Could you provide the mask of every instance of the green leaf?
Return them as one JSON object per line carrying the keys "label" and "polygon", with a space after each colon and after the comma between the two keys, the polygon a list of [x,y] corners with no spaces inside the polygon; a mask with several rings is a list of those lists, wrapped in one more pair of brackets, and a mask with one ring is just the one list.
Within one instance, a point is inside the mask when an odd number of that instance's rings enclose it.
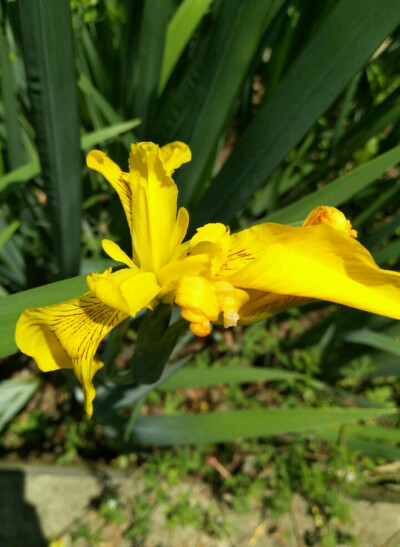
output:
{"label": "green leaf", "polygon": [[153,311],[147,311],[139,327],[137,341],[134,353],[130,361],[130,366],[133,375],[136,381],[141,384],[154,384],[161,376],[164,368],[181,334],[187,330],[187,322],[183,320],[179,320],[168,327],[171,315],[171,306],[167,305],[160,305]]}
{"label": "green leaf", "polygon": [[251,410],[233,411],[192,415],[166,416],[147,416],[138,418],[133,431],[132,440],[150,444],[165,445],[210,443],[233,441],[240,438],[255,438],[290,433],[314,431],[318,433],[329,425],[346,423],[375,416],[393,413],[389,410],[356,408],[343,408],[333,407],[324,409],[297,408],[288,410]]}
{"label": "green leaf", "polygon": [[376,0],[339,0],[335,6],[292,65],[269,100],[265,103],[238,141],[234,150],[198,206],[196,214],[192,216],[193,227],[201,225],[206,221],[228,222],[247,202],[257,189],[263,184],[292,148],[297,145],[311,127],[339,95],[351,79],[366,62],[383,41],[399,24],[400,12],[397,0],[387,0],[384,11]]}
{"label": "green leaf", "polygon": [[0,382],[0,431],[4,428],[7,423],[22,409],[32,396],[40,385],[40,380],[37,378],[31,377],[29,378],[14,378]]}
{"label": "green leaf", "polygon": [[389,353],[400,357],[400,343],[392,338],[383,334],[375,332],[366,329],[364,330],[356,330],[348,332],[342,335],[342,339],[348,342],[366,345]]}
{"label": "green leaf", "polygon": [[0,249],[3,247],[12,236],[19,227],[21,223],[19,222],[21,221],[14,221],[10,224],[0,232]]}
{"label": "green leaf", "polygon": [[311,209],[319,205],[333,206],[337,207],[341,205],[372,183],[387,170],[394,165],[400,160],[400,145],[348,173],[323,187],[321,190],[314,191],[297,201],[285,207],[266,216],[261,222],[278,222],[286,224],[303,220],[307,215]]}
{"label": "green leaf", "polygon": [[3,18],[3,9],[0,4],[0,69],[1,75],[0,82],[1,86],[2,100],[4,107],[4,118],[6,129],[6,141],[10,167],[14,169],[23,163],[23,151],[20,136],[20,127],[18,119],[18,107],[15,86],[10,59],[10,54],[6,38],[5,29],[5,22]]}
{"label": "green leaf", "polygon": [[0,314],[0,323],[2,326],[0,334],[0,358],[16,352],[18,348],[17,347],[14,340],[15,326],[22,311],[27,308],[55,304],[76,297],[87,291],[86,276],[81,276],[54,283],[41,287],[21,292],[1,299]]}
{"label": "green leaf", "polygon": [[21,33],[24,50],[29,92],[40,160],[52,227],[53,243],[59,271],[58,277],[67,278],[77,274],[79,270],[81,223],[81,197],[80,193],[81,165],[76,85],[69,4],[68,0],[38,0],[34,2],[27,0],[20,0],[18,4],[21,24]]}
{"label": "green leaf", "polygon": [[171,74],[183,51],[197,26],[204,15],[208,10],[212,0],[184,0],[179,6],[168,26],[164,51],[161,75],[159,86],[159,94],[161,94]]}
{"label": "green leaf", "polygon": [[386,263],[392,259],[397,259],[400,255],[400,240],[398,239],[391,242],[379,249],[374,252],[374,258],[377,263],[381,265]]}
{"label": "green leaf", "polygon": [[229,367],[193,368],[187,368],[182,370],[160,386],[160,390],[169,390],[205,387],[221,384],[234,384],[261,381],[274,381],[283,380],[292,381],[303,378],[301,374],[281,369],[270,369],[227,366]]}
{"label": "green leaf", "polygon": [[158,93],[168,21],[171,9],[171,4],[170,0],[164,0],[160,3],[159,0],[146,0],[144,4],[140,29],[138,53],[137,58],[131,61],[136,63],[135,70],[135,86],[133,96],[133,114],[141,118],[143,122],[138,131],[142,140],[147,139],[151,131],[152,123],[157,102]]}
{"label": "green leaf", "polygon": [[89,149],[98,144],[110,139],[113,139],[118,136],[136,127],[141,123],[140,119],[135,119],[128,121],[119,123],[106,127],[97,130],[87,134],[81,137],[81,148],[85,150]]}
{"label": "green leaf", "polygon": [[94,416],[99,419],[104,423],[110,415],[110,409],[113,411],[126,407],[134,403],[155,388],[160,386],[184,366],[189,361],[190,357],[188,356],[164,368],[161,377],[154,384],[140,385],[129,383],[126,385],[120,385],[110,382],[98,388],[96,398],[94,402]]}
{"label": "green leaf", "polygon": [[[203,178],[207,167],[211,164],[218,142],[231,114],[241,88],[251,66],[267,24],[283,4],[282,0],[273,3],[262,0],[253,0],[247,3],[240,0],[220,3],[217,19],[213,28],[204,56],[201,75],[189,102],[182,127],[176,128],[176,132],[180,139],[188,143],[192,150],[193,157],[191,162],[184,170],[184,181],[180,186],[180,201],[186,205],[191,199],[198,185],[204,183]],[[178,172],[176,179],[180,181],[182,176]]]}
{"label": "green leaf", "polygon": [[30,180],[34,177],[40,174],[41,170],[39,161],[37,160],[24,165],[13,170],[9,172],[5,175],[0,178],[0,192],[6,189],[10,185],[16,183],[22,182],[26,182]]}

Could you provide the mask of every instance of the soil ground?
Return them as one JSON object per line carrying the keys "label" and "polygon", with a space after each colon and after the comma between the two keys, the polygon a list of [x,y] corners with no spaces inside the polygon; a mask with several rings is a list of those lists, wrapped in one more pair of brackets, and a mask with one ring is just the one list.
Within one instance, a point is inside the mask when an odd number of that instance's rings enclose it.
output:
{"label": "soil ground", "polygon": [[[300,496],[295,496],[289,513],[273,520],[256,508],[247,514],[238,514],[219,507],[220,513],[214,517],[224,521],[224,534],[219,539],[191,526],[170,528],[168,521],[168,515],[161,506],[152,508],[149,523],[150,532],[140,544],[124,537],[124,523],[106,522],[99,517],[99,501],[109,492],[114,492],[118,504],[134,504],[143,487],[143,480],[140,474],[106,469],[75,467],[67,467],[3,464],[0,468],[0,547],[44,547],[53,537],[53,545],[82,547],[92,545],[103,547],[126,547],[136,545],[147,547],[260,547],[305,547],[307,534],[311,534],[316,525],[314,517],[307,513],[307,505]],[[351,503],[351,523],[345,525],[345,531],[351,531],[360,547],[396,547],[400,545],[400,504],[353,499]],[[193,480],[172,488],[178,497],[184,491],[198,504],[211,503],[212,495],[208,485]],[[101,532],[101,538],[95,541],[74,536],[78,524]]]}

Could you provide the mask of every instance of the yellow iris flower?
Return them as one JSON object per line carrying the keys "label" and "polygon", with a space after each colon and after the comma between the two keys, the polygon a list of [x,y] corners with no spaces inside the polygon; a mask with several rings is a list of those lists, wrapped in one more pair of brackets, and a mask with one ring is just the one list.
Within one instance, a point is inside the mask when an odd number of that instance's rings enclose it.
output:
{"label": "yellow iris flower", "polygon": [[185,208],[177,209],[177,187],[171,177],[175,169],[191,159],[191,152],[184,143],[175,142],[160,148],[154,143],[132,145],[129,161],[129,173],[124,172],[101,151],[91,151],[87,158],[87,165],[104,176],[119,194],[132,236],[132,258],[111,240],[103,240],[104,251],[115,261],[124,263],[126,267],[115,272],[93,273],[87,277],[89,293],[60,304],[24,310],[16,327],[16,342],[21,351],[33,357],[42,371],[71,367],[83,386],[86,413],[91,416],[95,390],[92,383],[93,376],[103,364],[94,357],[100,342],[119,322],[145,308],[153,309],[160,301],[181,306],[183,318],[187,320],[193,333],[199,336],[209,335],[212,322],[220,322],[226,327],[252,323],[289,308],[317,299],[325,300],[400,319],[400,274],[380,269],[366,249],[355,239],[356,233],[341,212],[331,207],[318,207],[311,212],[301,228],[271,223],[264,223],[234,234],[224,224],[214,223],[201,227],[191,239],[182,244],[187,231],[189,216]]}

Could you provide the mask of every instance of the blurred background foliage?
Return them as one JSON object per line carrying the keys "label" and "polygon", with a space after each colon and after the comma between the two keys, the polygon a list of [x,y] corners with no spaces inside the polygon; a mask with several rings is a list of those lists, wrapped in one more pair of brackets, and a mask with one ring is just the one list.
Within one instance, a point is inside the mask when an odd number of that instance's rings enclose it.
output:
{"label": "blurred background foliage", "polygon": [[[176,174],[181,201],[191,212],[191,230],[208,221],[228,222],[234,231],[265,220],[286,223],[299,222],[317,204],[338,206],[345,212],[380,266],[398,270],[400,258],[400,169],[400,13],[397,0],[386,0],[384,9],[376,0],[229,0],[58,0],[1,0],[0,9],[0,275],[1,309],[0,356],[16,352],[13,335],[16,320],[24,307],[53,303],[81,294],[85,287],[84,274],[110,266],[101,249],[101,239],[110,238],[129,250],[129,234],[117,197],[105,180],[85,167],[84,152],[99,147],[126,170],[130,143],[149,139],[162,145],[177,139],[189,143],[194,160]],[[161,312],[151,340],[154,346],[151,374],[138,380],[138,359],[130,358],[140,340],[141,316],[116,328],[101,350],[106,366],[96,377],[98,389],[94,421],[102,426],[84,425],[72,394],[81,401],[80,389],[70,375],[40,377],[26,358],[14,357],[2,361],[0,427],[9,426],[2,442],[4,451],[29,447],[33,455],[50,430],[58,441],[44,449],[61,457],[98,457],[99,445],[110,460],[117,452],[132,453],[138,446],[233,442],[238,453],[258,453],[267,446],[268,457],[253,472],[253,480],[267,463],[275,461],[274,473],[284,479],[288,493],[299,489],[325,507],[305,478],[300,486],[295,470],[312,454],[319,454],[324,462],[384,461],[400,458],[400,437],[395,409],[400,399],[399,322],[320,301],[245,329],[224,331],[217,327],[207,341],[196,341],[172,324],[159,344],[160,324],[167,328]],[[233,455],[229,443],[210,447],[226,463]],[[289,461],[286,471],[275,449]],[[10,420],[25,406],[25,414]],[[237,441],[244,438],[264,441]]]}

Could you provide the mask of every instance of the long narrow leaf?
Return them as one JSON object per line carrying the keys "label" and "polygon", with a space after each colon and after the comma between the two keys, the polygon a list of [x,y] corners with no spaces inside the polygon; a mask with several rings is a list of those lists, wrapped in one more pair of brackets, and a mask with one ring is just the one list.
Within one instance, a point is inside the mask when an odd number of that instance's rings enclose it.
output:
{"label": "long narrow leaf", "polygon": [[[220,3],[218,16],[204,56],[201,76],[189,103],[182,128],[179,128],[179,138],[190,144],[193,154],[193,159],[185,171],[184,181],[181,185],[180,198],[183,204],[188,203],[197,187],[202,181],[206,167],[210,164],[221,134],[224,129],[232,112],[233,107],[259,46],[260,40],[269,20],[271,20],[283,3],[283,0],[272,3],[261,0],[253,0],[247,3],[240,0]],[[179,173],[176,180],[180,180]]]}
{"label": "long narrow leaf", "polygon": [[27,307],[49,305],[61,302],[80,295],[87,291],[86,276],[81,276],[54,283],[41,287],[21,292],[1,299],[0,314],[0,323],[2,326],[0,334],[0,358],[16,352],[17,348],[14,340],[15,326],[18,319],[23,310]]}
{"label": "long narrow leaf", "polygon": [[329,106],[382,42],[399,25],[400,13],[398,0],[387,0],[384,11],[376,0],[340,0],[291,67],[280,83],[275,93],[263,106],[248,128],[242,135],[231,155],[199,205],[196,214],[192,216],[193,227],[208,221],[228,222],[243,206],[253,194],[267,179],[271,173]]}
{"label": "long narrow leaf", "polygon": [[160,389],[165,390],[185,389],[190,388],[206,387],[221,384],[234,384],[261,381],[276,381],[281,380],[294,381],[303,377],[301,374],[294,372],[281,369],[266,369],[251,367],[238,367],[231,366],[227,367],[218,367],[194,369],[187,368],[182,370],[160,386]]}
{"label": "long narrow leaf", "polygon": [[18,413],[29,400],[40,385],[40,380],[37,378],[14,378],[0,382],[0,431],[4,428],[7,423]]}
{"label": "long narrow leaf", "polygon": [[390,410],[375,409],[339,408],[334,407],[323,409],[309,409],[299,408],[287,410],[256,410],[234,411],[193,415],[165,416],[148,416],[138,418],[133,431],[133,440],[151,444],[162,445],[192,444],[233,441],[240,438],[254,438],[279,434],[322,430],[329,425],[347,423],[385,414],[391,414]]}
{"label": "long narrow leaf", "polygon": [[18,1],[29,89],[36,136],[52,226],[54,249],[57,259],[60,277],[66,278],[77,274],[79,270],[81,221],[80,214],[80,191],[81,163],[79,145],[79,133],[76,86],[69,5],[68,0],[38,0],[34,2],[27,0]]}
{"label": "long narrow leaf", "polygon": [[351,172],[328,184],[321,189],[311,193],[297,201],[281,209],[266,216],[262,221],[288,223],[300,221],[304,219],[312,208],[321,205],[326,205],[338,207],[354,196],[361,190],[365,188],[372,183],[387,170],[395,164],[400,161],[400,145],[363,165],[355,169]]}
{"label": "long narrow leaf", "polygon": [[212,0],[184,0],[178,8],[168,26],[165,45],[159,89],[159,93],[161,94],[182,52],[186,46],[195,29],[211,4]]}

